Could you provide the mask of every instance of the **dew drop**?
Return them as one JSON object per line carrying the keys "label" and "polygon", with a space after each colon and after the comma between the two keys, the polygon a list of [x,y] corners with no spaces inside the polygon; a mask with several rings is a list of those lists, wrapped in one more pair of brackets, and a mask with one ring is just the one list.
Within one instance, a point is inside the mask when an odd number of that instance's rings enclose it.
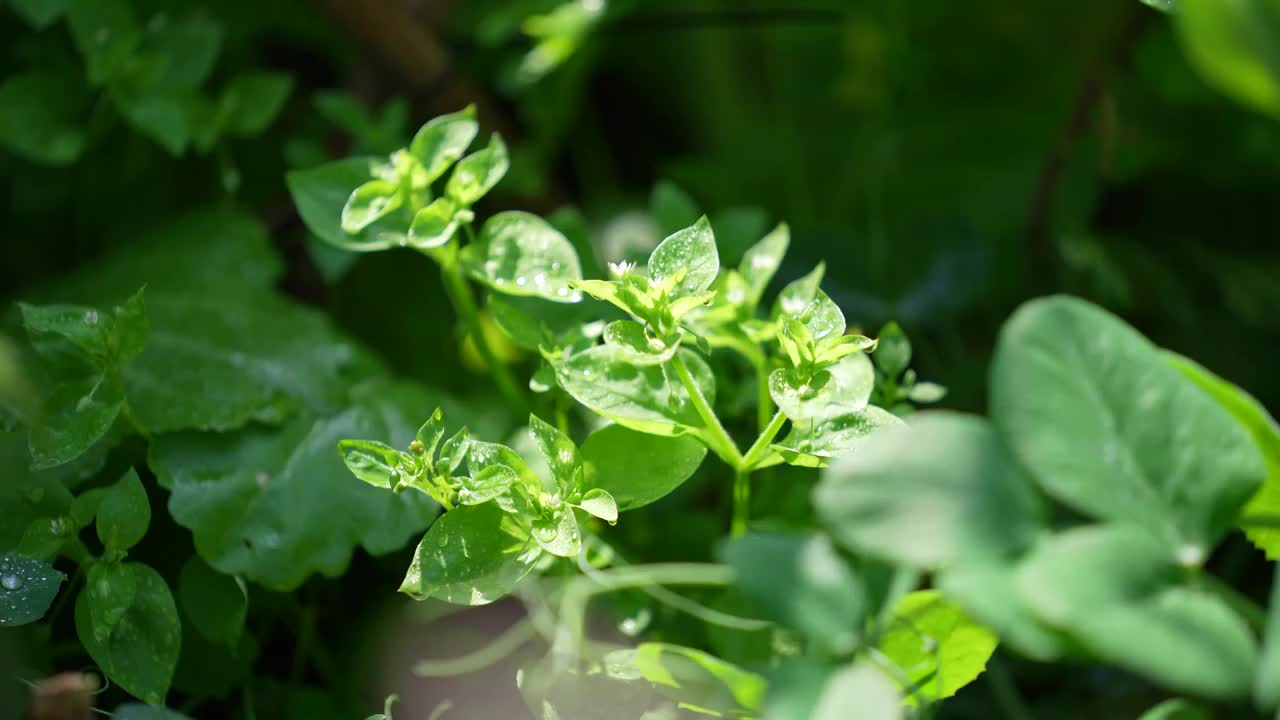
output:
{"label": "dew drop", "polygon": [[647,629],[652,619],[652,614],[648,608],[640,608],[638,612],[633,616],[624,619],[619,623],[618,628],[620,632],[629,637],[635,637]]}
{"label": "dew drop", "polygon": [[90,309],[85,312],[83,316],[83,321],[86,325],[93,326],[99,322],[100,317],[98,311],[93,309]]}
{"label": "dew drop", "polygon": [[569,295],[569,290],[566,286],[562,286],[556,290],[556,295],[559,297],[565,297]]}
{"label": "dew drop", "polygon": [[541,287],[545,285],[547,276],[545,272],[539,272],[534,276],[533,281],[536,286]]}
{"label": "dew drop", "polygon": [[515,281],[517,285],[522,287],[528,284],[528,278],[524,276],[518,276]]}
{"label": "dew drop", "polygon": [[554,273],[554,271],[558,271],[561,267],[561,263],[557,262],[553,262],[550,267],[550,268]]}
{"label": "dew drop", "polygon": [[6,574],[0,578],[0,586],[9,591],[15,591],[21,589],[25,583],[22,578],[15,574]]}
{"label": "dew drop", "polygon": [[259,487],[265,489],[269,483],[270,477],[268,473],[259,471],[256,475],[255,479]]}
{"label": "dew drop", "polygon": [[547,543],[553,541],[557,535],[556,528],[550,525],[539,524],[534,526],[533,531],[536,538],[541,542]]}

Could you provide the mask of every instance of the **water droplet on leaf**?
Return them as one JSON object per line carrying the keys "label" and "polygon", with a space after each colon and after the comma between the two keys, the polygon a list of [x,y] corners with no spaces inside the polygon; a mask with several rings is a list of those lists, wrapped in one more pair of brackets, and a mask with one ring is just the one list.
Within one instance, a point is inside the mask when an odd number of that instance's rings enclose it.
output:
{"label": "water droplet on leaf", "polygon": [[87,325],[92,326],[98,324],[100,317],[97,310],[90,309],[84,313],[83,322]]}
{"label": "water droplet on leaf", "polygon": [[0,578],[0,586],[9,591],[15,591],[21,589],[25,583],[22,578],[15,574],[6,574]]}

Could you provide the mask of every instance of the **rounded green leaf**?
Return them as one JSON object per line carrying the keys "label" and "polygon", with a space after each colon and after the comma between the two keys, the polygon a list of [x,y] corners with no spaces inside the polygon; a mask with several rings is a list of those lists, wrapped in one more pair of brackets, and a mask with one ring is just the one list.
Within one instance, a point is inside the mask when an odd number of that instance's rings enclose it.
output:
{"label": "rounded green leaf", "polygon": [[816,511],[838,541],[853,549],[870,553],[894,562],[922,568],[937,568],[981,559],[1005,557],[1029,546],[1043,527],[1043,509],[1032,484],[1012,458],[988,422],[982,418],[946,412],[928,412],[915,415],[909,425],[878,432],[859,452],[842,457],[825,470],[812,498]]}
{"label": "rounded green leaf", "polygon": [[735,568],[737,588],[769,617],[804,634],[810,641],[836,656],[851,653],[859,643],[866,605],[864,586],[847,560],[841,556],[824,534],[752,533],[734,540],[723,546],[718,553],[722,561]]}
{"label": "rounded green leaf", "polygon": [[382,250],[398,246],[405,240],[404,232],[408,227],[393,228],[389,218],[386,223],[376,222],[353,235],[343,230],[343,217],[345,208],[354,191],[372,179],[381,161],[375,158],[355,157],[329,163],[310,169],[290,172],[287,176],[287,183],[299,214],[310,231],[328,243],[349,250],[362,252]]}
{"label": "rounded green leaf", "polygon": [[817,421],[793,423],[791,431],[777,443],[769,447],[788,464],[803,467],[825,467],[838,457],[855,452],[867,443],[873,441],[877,433],[904,425],[903,421],[892,413],[875,406],[868,406],[860,410]]}
{"label": "rounded green leaf", "polygon": [[100,560],[92,565],[87,576],[84,592],[88,599],[88,606],[92,624],[92,630],[99,642],[105,642],[110,636],[136,599],[138,590],[138,577],[131,566],[115,561]]}
{"label": "rounded green leaf", "polygon": [[[627,362],[612,346],[600,345],[566,358],[556,358],[551,360],[561,387],[579,402],[596,413],[639,431],[662,435],[676,435],[701,428],[703,423],[675,371],[668,365],[637,366]],[[682,349],[682,355],[701,391],[710,403],[714,403],[714,375],[701,357]]]}
{"label": "rounded green leaf", "polygon": [[415,135],[410,146],[410,153],[424,168],[428,182],[433,181],[442,176],[447,169],[461,157],[478,132],[474,106],[469,106],[460,111],[436,117],[426,123]]}
{"label": "rounded green leaf", "polygon": [[460,507],[439,517],[419,544],[400,590],[416,599],[434,598],[457,604],[478,605],[490,603],[509,593],[529,573],[541,554],[541,550],[517,518],[503,512],[493,502],[480,505]]}
{"label": "rounded green leaf", "polygon": [[129,562],[122,567],[133,576],[136,587],[135,599],[108,637],[100,640],[94,628],[95,621],[87,591],[82,591],[76,600],[75,623],[78,637],[93,660],[111,681],[132,695],[150,704],[162,704],[176,667],[180,649],[181,628],[176,606],[169,588],[162,577],[148,566]]}
{"label": "rounded green leaf", "polygon": [[579,451],[588,468],[588,485],[605,490],[615,499],[619,511],[633,510],[660,499],[685,482],[699,467],[708,451],[702,443],[690,436],[665,437],[636,431],[621,425],[609,425],[592,433]]}
{"label": "rounded green leaf", "polygon": [[458,207],[454,201],[446,197],[436,199],[416,213],[409,230],[408,245],[421,249],[430,249],[440,247],[448,243],[459,226]]}
{"label": "rounded green leaf", "polygon": [[451,199],[460,206],[467,207],[473,204],[490,191],[505,175],[509,167],[509,159],[506,146],[500,135],[494,133],[488,146],[464,158],[458,162],[446,185],[445,196]]}
{"label": "rounded green leaf", "polygon": [[46,562],[15,554],[0,555],[0,626],[11,627],[33,623],[42,618],[54,599],[65,576]]}
{"label": "rounded green leaf", "polygon": [[101,500],[96,516],[96,528],[98,537],[109,552],[122,552],[132,547],[144,537],[150,523],[150,504],[145,490],[135,470],[130,469]]}
{"label": "rounded green leaf", "polygon": [[248,605],[247,589],[244,582],[238,578],[218,572],[210,567],[197,555],[190,558],[182,568],[178,585],[178,596],[185,616],[199,633],[212,643],[226,646],[234,650],[238,645],[244,628]]}
{"label": "rounded green leaf", "polygon": [[611,524],[616,523],[619,510],[616,501],[609,492],[600,488],[595,488],[586,492],[577,506],[588,513]]}
{"label": "rounded green leaf", "polygon": [[635,365],[656,365],[668,362],[674,355],[680,344],[674,342],[670,345],[649,336],[644,325],[630,320],[619,320],[611,323],[605,327],[603,338],[610,347],[616,350],[620,359]]}
{"label": "rounded green leaf", "polygon": [[403,200],[398,184],[384,180],[370,180],[354,189],[344,205],[340,222],[342,230],[348,234],[357,234],[373,223],[399,208]]}
{"label": "rounded green leaf", "polygon": [[526,212],[508,211],[494,215],[484,224],[477,242],[464,248],[461,255],[464,267],[473,278],[502,293],[520,296],[536,296],[557,302],[577,302],[581,296],[569,288],[569,282],[582,279],[581,267],[575,250],[566,238],[540,217]]}
{"label": "rounded green leaf", "polygon": [[563,492],[571,492],[574,488],[575,478],[580,462],[577,448],[569,437],[553,426],[531,414],[529,421],[529,434],[536,443],[540,453],[546,461],[558,488]]}
{"label": "rounded green leaf", "polygon": [[877,367],[887,376],[892,379],[896,379],[910,364],[912,349],[910,341],[897,323],[890,322],[881,329],[877,339],[877,346],[874,352],[874,357]]}
{"label": "rounded green leaf", "polygon": [[1280,117],[1280,5],[1272,0],[1178,0],[1174,16],[1183,45],[1191,61],[1210,83],[1236,100],[1248,104],[1258,110]]}
{"label": "rounded green leaf", "polygon": [[347,467],[357,478],[376,487],[391,488],[400,482],[399,469],[402,453],[394,448],[377,441],[344,439],[338,443],[339,453]]}
{"label": "rounded green leaf", "polygon": [[9,76],[0,86],[0,145],[11,151],[37,163],[54,166],[66,166],[78,159],[86,144],[87,136],[81,117],[89,97],[82,80],[67,74],[45,71],[30,71]]}
{"label": "rounded green leaf", "polygon": [[707,289],[715,279],[719,271],[719,257],[710,223],[704,215],[692,226],[676,232],[663,240],[651,254],[648,263],[649,277],[655,281],[660,281],[683,272],[672,293],[672,298],[684,297]]}
{"label": "rounded green leaf", "polygon": [[874,370],[868,357],[861,353],[846,356],[805,382],[801,382],[796,371],[780,368],[773,371],[769,377],[769,392],[776,405],[790,420],[816,422],[858,411],[866,407],[874,385]]}
{"label": "rounded green leaf", "polygon": [[1089,303],[1069,297],[1053,297],[1025,303],[1003,327],[991,373],[991,411],[993,420],[1016,455],[1047,491],[1079,511],[1103,519],[1139,523],[1153,529],[1173,545],[1193,547],[1203,556],[1233,523],[1237,512],[1257,489],[1266,473],[1260,455],[1251,438],[1221,406],[1165,361],[1156,347],[1118,318]]}
{"label": "rounded green leaf", "polygon": [[982,673],[998,642],[995,633],[977,624],[935,589],[908,593],[895,607],[878,645],[879,650],[904,673],[911,685],[902,688],[909,706],[934,702],[953,696],[959,689],[972,682]]}

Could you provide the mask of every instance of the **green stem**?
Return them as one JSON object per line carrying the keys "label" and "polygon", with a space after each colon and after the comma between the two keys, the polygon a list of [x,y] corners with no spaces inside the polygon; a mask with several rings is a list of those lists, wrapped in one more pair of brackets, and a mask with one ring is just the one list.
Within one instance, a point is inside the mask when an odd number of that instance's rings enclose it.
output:
{"label": "green stem", "polygon": [[460,315],[477,350],[496,382],[500,391],[509,403],[521,414],[527,411],[527,404],[524,396],[507,367],[498,361],[483,331],[478,310],[470,289],[463,275],[455,253],[441,255],[441,272],[446,291],[456,311]]}
{"label": "green stem", "polygon": [[486,645],[472,652],[455,658],[422,660],[415,665],[413,671],[418,677],[449,677],[467,674],[482,670],[510,657],[518,650],[537,636],[532,621],[526,619],[517,622],[505,630]]}
{"label": "green stem", "polygon": [[763,457],[768,450],[770,444],[776,436],[787,419],[781,411],[777,411],[767,423],[754,443],[748,450],[743,459],[743,468],[754,469],[756,465]]}
{"label": "green stem", "polygon": [[762,357],[760,362],[754,364],[757,377],[757,416],[758,432],[765,433],[770,421],[773,410],[773,405],[768,383],[768,368]]}
{"label": "green stem", "polygon": [[743,465],[741,453],[721,423],[699,388],[683,360],[678,353],[672,359],[672,364],[686,389],[696,410],[706,425],[705,431],[702,435],[710,448],[737,472]]}
{"label": "green stem", "polygon": [[730,531],[731,537],[736,538],[745,535],[748,526],[750,511],[750,494],[751,488],[749,471],[737,470],[735,474],[733,489],[733,506]]}

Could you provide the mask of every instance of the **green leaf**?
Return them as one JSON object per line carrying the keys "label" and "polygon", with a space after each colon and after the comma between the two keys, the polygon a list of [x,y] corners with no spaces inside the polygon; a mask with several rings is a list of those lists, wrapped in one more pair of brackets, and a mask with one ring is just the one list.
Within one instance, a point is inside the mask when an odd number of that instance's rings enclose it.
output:
{"label": "green leaf", "polygon": [[825,263],[820,262],[812,271],[784,287],[775,301],[771,316],[776,320],[782,318],[798,318],[813,302],[820,291],[820,284],[825,272]]}
{"label": "green leaf", "polygon": [[858,708],[858,720],[898,720],[903,717],[901,697],[893,681],[878,668],[865,660],[831,673],[813,711],[812,720],[842,720],[848,717],[849,708]]}
{"label": "green leaf", "polygon": [[1120,319],[1082,300],[1055,296],[1026,303],[1004,324],[992,369],[991,416],[1016,455],[1048,492],[1079,511],[1103,519],[1144,524],[1174,546],[1185,546],[1203,556],[1234,522],[1237,511],[1257,489],[1266,473],[1259,453],[1250,437],[1225,410],[1166,361],[1155,347]]}
{"label": "green leaf", "polygon": [[934,589],[909,593],[894,608],[888,627],[879,639],[878,649],[904,673],[911,685],[902,688],[909,706],[935,702],[952,696],[961,688],[975,680],[984,670],[997,645],[996,634],[974,622],[960,609]]}
{"label": "green leaf", "polygon": [[163,707],[134,703],[127,703],[117,707],[111,715],[114,720],[192,720],[186,715]]}
{"label": "green leaf", "polygon": [[140,41],[139,29],[130,5],[124,0],[70,0],[68,11],[68,21],[73,41],[86,62],[90,83],[100,85],[116,76],[130,60]]}
{"label": "green leaf", "polygon": [[980,623],[995,630],[1001,641],[1021,654],[1041,662],[1054,661],[1068,652],[1069,644],[1063,635],[1041,621],[1020,597],[1017,587],[1017,566],[1010,561],[990,561],[963,564],[945,569],[937,576],[936,584],[946,597],[956,602]]}
{"label": "green leaf", "polygon": [[656,686],[659,691],[687,707],[692,707],[720,716],[738,717],[760,709],[767,687],[763,677],[696,649],[663,643],[641,643],[637,648],[616,650],[605,656],[604,663],[611,673],[624,677],[640,676]]}
{"label": "green leaf", "polygon": [[660,234],[666,236],[676,232],[697,222],[701,214],[695,201],[682,189],[671,181],[663,179],[656,182],[649,197],[649,210]]}
{"label": "green leaf", "polygon": [[619,511],[633,510],[662,498],[684,483],[700,466],[707,452],[706,446],[689,436],[666,437],[644,433],[619,425],[609,425],[592,433],[585,441],[580,451],[587,468],[589,486],[606,490],[615,500]]}
{"label": "green leaf", "polygon": [[825,535],[815,534],[753,533],[733,540],[719,550],[720,559],[735,570],[737,588],[769,617],[801,632],[814,644],[835,656],[849,654],[857,647],[866,606],[864,586],[846,559],[840,555]]}
{"label": "green leaf", "polygon": [[796,371],[780,368],[770,374],[768,383],[770,395],[777,406],[790,420],[799,422],[810,421],[817,423],[866,408],[874,385],[874,371],[868,358],[862,353],[845,356],[830,367],[807,380]]}
{"label": "green leaf", "polygon": [[897,323],[891,321],[881,329],[877,338],[878,344],[874,354],[875,363],[883,373],[890,378],[896,378],[900,375],[909,367],[912,355],[912,348],[909,340]]}
{"label": "green leaf", "polygon": [[682,273],[671,294],[673,298],[686,297],[707,289],[715,279],[719,271],[719,257],[712,229],[707,219],[704,215],[693,225],[672,234],[665,239],[653,250],[648,262],[648,273],[651,280],[660,281]]}
{"label": "green leaf", "polygon": [[45,562],[15,554],[0,555],[0,626],[13,627],[32,623],[41,619],[52,603],[65,576]]}
{"label": "green leaf", "polygon": [[813,658],[800,656],[786,659],[775,669],[770,672],[768,690],[762,717],[766,720],[812,720],[815,708],[832,670],[828,665]]}
{"label": "green leaf", "polygon": [[0,146],[34,162],[52,166],[66,166],[78,159],[87,143],[84,114],[89,98],[81,80],[68,74],[42,70],[13,74],[0,85]]}
{"label": "green leaf", "polygon": [[445,195],[463,207],[471,206],[491,190],[506,174],[510,165],[506,145],[498,134],[494,133],[487,147],[460,160],[455,167],[445,187]]}
{"label": "green leaf", "polygon": [[514,487],[521,484],[520,477],[515,470],[505,465],[491,465],[475,472],[472,476],[461,481],[462,485],[457,494],[457,503],[461,505],[478,505],[509,494]]}
{"label": "green leaf", "polygon": [[461,111],[436,117],[426,123],[415,136],[410,147],[410,153],[424,168],[429,183],[442,176],[447,169],[460,158],[474,139],[478,131],[474,106],[468,106]]}
{"label": "green leaf", "polygon": [[461,258],[464,267],[473,278],[502,293],[519,296],[535,296],[562,303],[577,302],[580,296],[569,288],[569,282],[582,279],[581,269],[577,255],[569,241],[542,218],[526,212],[506,211],[492,216],[484,225],[476,242],[463,248]]}
{"label": "green leaf", "polygon": [[875,406],[868,406],[860,410],[817,421],[794,424],[786,437],[770,446],[785,462],[791,465],[806,467],[826,467],[834,460],[844,455],[856,452],[867,443],[874,442],[877,433],[902,426],[904,422],[892,413]]}
{"label": "green leaf", "polygon": [[419,386],[406,383],[377,383],[359,388],[353,406],[338,414],[321,419],[299,418],[279,428],[250,427],[235,433],[214,434],[189,432],[158,436],[152,442],[149,462],[161,485],[170,490],[169,511],[177,522],[193,531],[197,552],[213,567],[224,574],[239,575],[277,590],[293,589],[315,571],[333,577],[344,571],[357,545],[377,556],[400,548],[433,518],[439,507],[421,492],[393,494],[353,480],[334,448],[342,438],[354,437],[383,437],[403,447],[412,439],[423,410],[441,404]]}
{"label": "green leaf", "polygon": [[1019,594],[1042,620],[1063,630],[1099,659],[1132,670],[1172,689],[1225,699],[1239,697],[1249,692],[1258,662],[1258,649],[1246,623],[1215,595],[1177,585],[1188,557],[1175,557],[1175,551],[1139,526],[1112,525],[1080,528],[1064,532],[1041,544],[1023,563],[1016,580]]}
{"label": "green leaf", "polygon": [[757,306],[774,275],[781,264],[789,246],[790,240],[789,228],[786,223],[782,223],[757,243],[747,250],[739,264],[739,273],[744,280],[747,291],[747,305],[753,308]]}
{"label": "green leaf", "polygon": [[91,612],[89,594],[83,590],[76,600],[75,621],[77,635],[92,659],[109,679],[128,693],[151,704],[162,704],[168,691],[179,656],[181,628],[177,610],[171,593],[163,578],[148,566],[129,562],[123,566],[134,578],[137,593],[134,600],[106,640],[100,640],[94,630],[94,617]]}
{"label": "green leaf", "polygon": [[238,578],[218,572],[211,568],[198,556],[191,556],[183,566],[178,582],[178,596],[184,614],[198,632],[211,643],[223,645],[234,650],[238,645],[244,628],[248,605],[247,589],[243,581]]}
{"label": "green leaf", "polygon": [[61,17],[66,11],[71,0],[9,0],[9,6],[30,24],[39,29],[45,28]]}
{"label": "green leaf", "polygon": [[578,470],[581,464],[577,448],[570,438],[553,426],[530,414],[529,423],[529,432],[546,462],[559,489],[566,493],[575,490]]}
{"label": "green leaf", "polygon": [[493,503],[460,507],[439,517],[419,544],[400,590],[416,599],[431,597],[457,604],[482,605],[498,599],[510,592],[530,571],[542,552],[516,518],[503,512]]}
{"label": "green leaf", "polygon": [[1137,720],[1211,720],[1209,713],[1201,706],[1184,699],[1178,698],[1167,700],[1148,710],[1140,716]]}
{"label": "green leaf", "polygon": [[416,213],[409,230],[408,245],[421,249],[430,249],[443,246],[451,240],[460,224],[457,204],[446,196],[436,199]]}
{"label": "green leaf", "polygon": [[102,440],[109,432],[125,404],[125,399],[118,382],[101,373],[79,380],[62,383],[45,399],[42,417],[31,429],[29,436],[32,470],[52,468],[73,461]]}
{"label": "green leaf", "polygon": [[254,136],[264,132],[282,109],[292,90],[293,78],[290,74],[256,71],[250,71],[235,75],[224,89],[221,99],[222,109],[228,115],[226,123],[230,132],[243,136]]}
{"label": "green leaf", "polygon": [[24,325],[36,351],[48,362],[62,367],[84,365],[100,370],[115,369],[137,356],[145,345],[149,329],[147,313],[142,290],[137,290],[132,296],[109,312],[86,306],[72,305],[20,305]]}
{"label": "green leaf", "polygon": [[403,201],[399,186],[395,183],[385,180],[370,180],[358,186],[350,195],[343,208],[341,216],[341,229],[348,234],[358,234],[373,223],[398,209]]}
{"label": "green leaf", "polygon": [[92,632],[99,643],[106,642],[137,598],[138,586],[138,577],[131,566],[112,560],[99,560],[90,567],[87,577],[84,592],[88,599],[88,610],[92,623]]}
{"label": "green leaf", "polygon": [[109,553],[122,553],[138,543],[144,536],[150,523],[150,506],[146,492],[135,470],[131,468],[111,489],[103,498],[98,508],[96,526],[98,537]]}
{"label": "green leaf", "polygon": [[1280,118],[1280,6],[1271,0],[1233,0],[1229,2],[1216,2],[1212,0],[1179,0],[1174,17],[1184,49],[1192,63],[1209,82],[1234,99]]}
{"label": "green leaf", "polygon": [[51,470],[30,471],[31,458],[25,440],[16,434],[0,434],[0,461],[6,469],[4,481],[0,483],[0,514],[5,520],[0,526],[0,554],[16,549],[29,525],[38,520],[58,522],[59,536],[71,533],[77,525],[71,515],[72,497],[67,487],[73,487],[98,470],[108,449],[98,445],[78,460]]}
{"label": "green leaf", "polygon": [[616,523],[619,510],[616,501],[608,491],[600,488],[595,488],[586,492],[577,506],[588,513],[611,524]]}
{"label": "green leaf", "polygon": [[[1166,351],[1164,358],[1216,400],[1250,435],[1262,454],[1267,474],[1263,485],[1243,509],[1243,516],[1280,516],[1280,426],[1257,400],[1240,388],[1228,382],[1187,358]],[[1244,532],[1253,544],[1264,551],[1270,560],[1280,560],[1280,530],[1245,526]]]}
{"label": "green leaf", "polygon": [[985,419],[946,412],[928,412],[915,415],[909,427],[890,429],[878,434],[858,452],[841,458],[826,469],[812,496],[815,509],[837,540],[851,548],[898,563],[927,569],[1008,556],[1029,546],[1043,527],[1043,509],[1034,488]]}
{"label": "green leaf", "polygon": [[[356,234],[349,234],[343,230],[344,209],[355,190],[372,179],[382,162],[374,158],[355,157],[329,163],[306,170],[291,171],[287,176],[287,183],[299,214],[309,230],[324,241],[341,248],[358,252],[378,251],[402,245],[407,239],[405,234],[413,217],[403,218],[397,213],[382,221],[372,223]],[[408,209],[402,209],[402,213],[408,214]],[[396,221],[403,220],[402,226]]]}
{"label": "green leaf", "polygon": [[1274,711],[1280,707],[1280,568],[1278,568],[1272,586],[1268,618],[1259,666],[1253,691],[1256,704],[1267,711]]}
{"label": "green leaf", "polygon": [[553,511],[535,520],[532,525],[532,537],[539,546],[547,552],[560,557],[575,558],[580,555],[582,547],[577,521],[572,507],[562,505]]}
{"label": "green leaf", "polygon": [[677,342],[667,346],[660,340],[647,335],[646,326],[631,320],[619,320],[611,323],[605,327],[603,338],[608,345],[616,351],[619,358],[633,365],[657,365],[670,361],[679,346]]}
{"label": "green leaf", "polygon": [[376,487],[391,488],[399,484],[400,478],[398,468],[401,462],[401,452],[383,443],[377,441],[344,439],[338,443],[339,453],[347,467],[357,478]]}
{"label": "green leaf", "polygon": [[161,145],[171,155],[180,157],[194,133],[192,112],[193,105],[189,97],[182,95],[170,95],[157,92],[119,90],[114,91],[112,96],[117,109],[134,129]]}
{"label": "green leaf", "polygon": [[[635,366],[631,364],[612,347],[602,344],[566,358],[555,358],[551,360],[559,385],[576,400],[591,410],[618,423],[639,431],[661,435],[676,435],[701,428],[703,423],[675,372],[666,365]],[[714,377],[704,361],[690,351],[682,350],[682,355],[703,394],[710,403],[714,403]]]}

